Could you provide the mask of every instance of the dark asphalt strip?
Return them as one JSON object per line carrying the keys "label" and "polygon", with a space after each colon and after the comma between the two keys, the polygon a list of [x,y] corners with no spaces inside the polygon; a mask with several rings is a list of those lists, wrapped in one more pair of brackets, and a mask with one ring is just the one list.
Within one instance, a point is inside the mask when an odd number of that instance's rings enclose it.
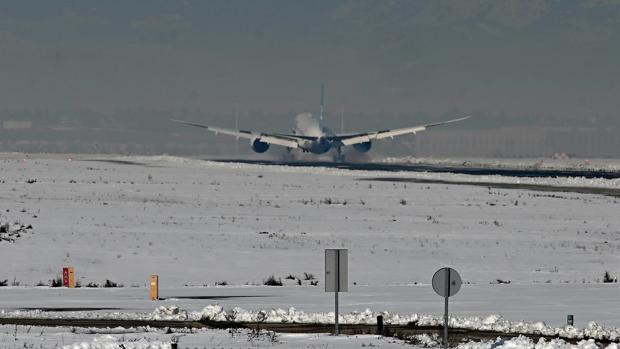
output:
{"label": "dark asphalt strip", "polygon": [[402,182],[409,183],[438,184],[455,185],[465,185],[485,187],[504,189],[516,189],[537,191],[550,192],[557,192],[574,193],[587,194],[602,195],[614,197],[620,197],[620,189],[607,188],[589,187],[556,186],[536,184],[512,183],[477,182],[461,181],[453,181],[429,179],[408,178],[398,177],[374,177],[370,178],[360,178],[357,180],[366,181]]}
{"label": "dark asphalt strip", "polygon": [[297,167],[319,167],[352,170],[393,172],[419,172],[450,173],[487,176],[492,175],[515,177],[546,178],[566,178],[575,177],[592,178],[613,179],[620,178],[620,171],[608,170],[580,169],[514,168],[494,167],[484,167],[472,165],[466,166],[433,164],[383,163],[376,162],[364,163],[349,162],[339,163],[323,161],[284,161],[262,160],[228,159],[204,159],[211,161],[227,163],[239,163],[270,166],[271,165]]}

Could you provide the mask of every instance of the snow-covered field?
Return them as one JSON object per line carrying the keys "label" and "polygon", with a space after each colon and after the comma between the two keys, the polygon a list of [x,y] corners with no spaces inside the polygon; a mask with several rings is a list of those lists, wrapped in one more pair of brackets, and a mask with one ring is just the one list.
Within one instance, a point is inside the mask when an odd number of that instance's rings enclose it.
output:
{"label": "snow-covered field", "polygon": [[[170,349],[173,342],[180,348],[304,348],[312,349],[323,348],[360,348],[369,347],[392,348],[441,348],[440,341],[437,337],[425,335],[416,336],[405,341],[392,338],[371,335],[340,336],[336,337],[326,334],[297,334],[277,333],[265,331],[200,329],[196,330],[183,329],[172,331],[142,327],[129,329],[121,328],[99,329],[90,328],[62,327],[0,326],[0,345],[4,348],[51,348],[74,349]],[[456,348],[461,349],[599,349],[593,340],[583,340],[573,345],[559,339],[534,341],[526,337],[517,337],[510,339],[497,339],[488,341],[459,343]],[[609,344],[605,349],[618,349],[617,344]]]}
{"label": "snow-covered field", "polygon": [[0,348],[51,348],[74,349],[170,349],[172,341],[178,343],[178,348],[232,348],[306,348],[310,349],[327,348],[355,348],[370,347],[393,348],[412,348],[407,342],[391,338],[367,335],[333,337],[327,334],[283,334],[264,331],[256,332],[245,330],[215,330],[209,329],[191,330],[179,330],[169,333],[160,329],[142,328],[122,329],[124,328],[102,329],[64,328],[17,326],[0,326]]}
{"label": "snow-covered field", "polygon": [[[0,343],[6,348],[52,348],[75,349],[170,349],[170,342],[177,342],[179,348],[304,348],[312,349],[326,348],[360,348],[369,347],[392,348],[440,348],[437,338],[421,335],[407,341],[370,335],[344,336],[336,337],[324,334],[282,334],[270,332],[254,332],[246,330],[182,330],[172,333],[165,333],[161,330],[145,328],[125,329],[108,329],[52,328],[48,327],[0,326]],[[547,341],[543,339],[535,342],[525,337],[518,337],[508,340],[497,339],[493,341],[471,342],[459,344],[456,349],[493,349],[497,348],[516,349],[598,349],[593,341],[582,341],[573,346],[561,340]],[[617,349],[617,344],[611,344],[605,349]]]}
{"label": "snow-covered field", "polygon": [[[333,247],[349,248],[350,292],[341,297],[343,312],[362,311],[440,315],[443,305],[428,284],[435,269],[450,265],[461,272],[465,285],[451,303],[456,316],[467,317],[500,314],[509,321],[545,321],[552,326],[563,326],[567,314],[574,314],[580,328],[593,321],[610,326],[620,326],[616,305],[618,285],[601,283],[607,270],[613,279],[620,271],[620,222],[618,198],[597,195],[527,191],[444,184],[396,183],[358,180],[371,177],[406,177],[463,181],[489,181],[620,188],[619,180],[496,178],[449,174],[364,172],[321,168],[296,168],[219,163],[171,157],[96,157],[108,161],[87,161],[95,157],[0,155],[0,224],[6,222],[11,229],[24,227],[14,242],[0,241],[0,283],[6,278],[9,286],[0,288],[0,308],[8,311],[36,307],[86,307],[119,308],[105,312],[151,312],[158,305],[177,305],[191,312],[217,302],[230,310],[237,305],[252,310],[293,307],[306,312],[330,312],[333,297],[323,291],[323,249]],[[62,266],[74,266],[80,284],[103,284],[106,279],[123,284],[125,288],[69,290],[34,286],[60,276]],[[146,302],[148,275],[160,274],[164,302]],[[267,287],[261,285],[271,274],[283,280],[285,287]],[[289,274],[297,280],[285,280]]]}
{"label": "snow-covered field", "polygon": [[620,160],[616,159],[589,159],[571,158],[561,155],[554,158],[537,158],[503,159],[471,158],[460,158],[456,159],[442,158],[397,157],[388,157],[379,162],[393,163],[425,164],[432,165],[489,168],[516,169],[537,170],[535,169],[558,170],[581,170],[604,171],[620,171]]}

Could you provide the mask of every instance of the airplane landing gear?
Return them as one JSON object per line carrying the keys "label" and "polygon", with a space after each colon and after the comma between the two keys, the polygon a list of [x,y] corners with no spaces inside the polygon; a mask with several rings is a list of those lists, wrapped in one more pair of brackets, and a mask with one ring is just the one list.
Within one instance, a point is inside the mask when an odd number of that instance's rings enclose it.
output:
{"label": "airplane landing gear", "polygon": [[286,152],[283,154],[282,161],[286,162],[290,162],[295,160],[295,156],[293,153],[291,148],[286,148]]}
{"label": "airplane landing gear", "polygon": [[336,148],[337,152],[337,154],[335,154],[333,158],[334,162],[341,163],[343,163],[345,160],[345,155],[343,154],[342,153],[340,148]]}

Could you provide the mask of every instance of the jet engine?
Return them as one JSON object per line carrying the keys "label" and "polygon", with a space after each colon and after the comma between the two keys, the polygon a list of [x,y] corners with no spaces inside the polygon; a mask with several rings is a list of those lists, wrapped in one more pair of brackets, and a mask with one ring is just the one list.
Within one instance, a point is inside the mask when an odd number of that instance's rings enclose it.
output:
{"label": "jet engine", "polygon": [[269,148],[270,146],[269,144],[265,142],[261,142],[260,139],[254,139],[251,144],[253,150],[257,153],[262,153],[266,152]]}
{"label": "jet engine", "polygon": [[368,152],[371,148],[372,143],[369,141],[367,142],[366,142],[355,144],[353,146],[355,150],[359,152],[364,153]]}

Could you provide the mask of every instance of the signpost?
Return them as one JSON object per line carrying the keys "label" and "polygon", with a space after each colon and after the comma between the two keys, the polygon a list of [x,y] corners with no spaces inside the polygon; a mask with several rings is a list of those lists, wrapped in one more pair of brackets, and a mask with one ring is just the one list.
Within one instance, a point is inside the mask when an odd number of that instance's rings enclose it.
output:
{"label": "signpost", "polygon": [[151,275],[150,278],[150,299],[153,300],[159,300],[159,292],[158,294],[159,288],[159,279],[158,275]]}
{"label": "signpost", "polygon": [[432,287],[437,294],[445,298],[444,328],[444,348],[448,349],[448,324],[449,320],[448,315],[448,299],[459,291],[462,283],[461,278],[457,271],[451,268],[446,267],[440,269],[433,275],[432,282]]}
{"label": "signpost", "polygon": [[63,287],[74,288],[75,286],[75,281],[74,268],[70,267],[63,267]]}
{"label": "signpost", "polygon": [[348,253],[348,249],[325,249],[325,292],[335,292],[335,335],[339,335],[338,320],[339,322],[338,299],[338,292],[348,292],[348,263],[347,259]]}

